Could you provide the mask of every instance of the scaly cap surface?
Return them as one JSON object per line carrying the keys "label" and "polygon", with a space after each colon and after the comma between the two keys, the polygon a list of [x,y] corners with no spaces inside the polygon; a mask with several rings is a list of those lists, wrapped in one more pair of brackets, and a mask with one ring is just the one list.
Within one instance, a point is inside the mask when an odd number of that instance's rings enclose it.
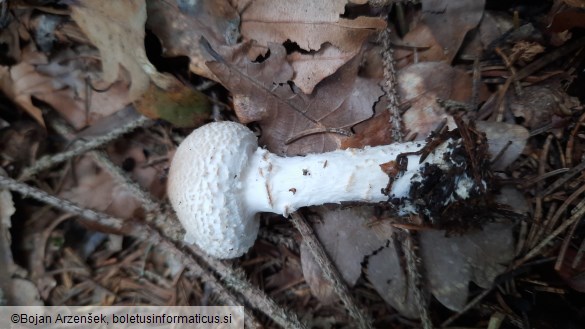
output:
{"label": "scaly cap surface", "polygon": [[241,200],[242,187],[240,182],[241,172],[247,164],[249,158],[257,148],[257,138],[246,126],[232,122],[216,122],[202,126],[191,133],[178,147],[170,167],[167,189],[170,201],[186,231],[185,241],[194,243],[211,256],[219,258],[234,258],[242,255],[254,244],[260,223],[254,216],[250,217]]}

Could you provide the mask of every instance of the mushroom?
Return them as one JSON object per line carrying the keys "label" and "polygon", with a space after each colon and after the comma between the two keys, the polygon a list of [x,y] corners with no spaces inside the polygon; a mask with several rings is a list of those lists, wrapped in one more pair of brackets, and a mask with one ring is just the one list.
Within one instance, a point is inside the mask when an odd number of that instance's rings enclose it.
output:
{"label": "mushroom", "polygon": [[[399,215],[417,214],[432,216],[427,204],[446,206],[456,201],[479,195],[486,187],[485,181],[477,182],[469,172],[465,157],[457,156],[464,149],[462,140],[451,138],[440,144],[420,163],[421,155],[416,153],[425,147],[425,142],[409,142],[359,149],[338,150],[326,153],[289,157],[277,156],[258,146],[256,136],[246,126],[232,122],[218,122],[205,125],[192,132],[179,146],[172,161],[168,178],[168,195],[171,203],[186,232],[185,242],[194,243],[211,256],[224,259],[241,256],[254,244],[259,228],[259,212],[277,213],[287,216],[301,207],[348,201],[370,203],[389,202]],[[442,198],[433,197],[431,201],[412,199],[430,186],[443,192]],[[407,158],[407,164],[402,169],[397,163],[404,163]]]}

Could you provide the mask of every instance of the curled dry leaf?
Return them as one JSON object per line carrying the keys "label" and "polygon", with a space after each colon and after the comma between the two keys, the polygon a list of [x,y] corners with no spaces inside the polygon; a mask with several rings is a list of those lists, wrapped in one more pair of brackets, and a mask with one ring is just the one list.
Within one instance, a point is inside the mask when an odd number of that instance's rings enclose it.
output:
{"label": "curled dry leaf", "polygon": [[137,99],[142,93],[146,91],[150,82],[150,76],[156,75],[156,70],[148,61],[144,47],[144,39],[145,33],[144,28],[146,20],[146,5],[144,0],[130,0],[126,1],[106,0],[102,1],[80,0],[71,8],[71,16],[91,41],[100,51],[103,72],[102,79],[108,86],[119,79],[120,69],[122,66],[129,72],[131,85],[129,95],[131,101]]}
{"label": "curled dry leaf", "polygon": [[263,131],[259,142],[265,145],[273,152],[279,154],[305,154],[311,152],[322,152],[337,149],[343,136],[335,132],[347,132],[348,128],[372,116],[374,104],[382,94],[382,90],[374,81],[362,78],[357,75],[359,67],[359,55],[341,67],[336,73],[322,81],[310,96],[285,82],[291,79],[293,73],[290,64],[285,61],[285,48],[277,44],[270,44],[270,57],[261,63],[253,63],[245,55],[247,48],[242,48],[229,62],[218,57],[219,61],[207,63],[211,70],[234,95],[234,107],[239,119],[245,123],[258,121]]}
{"label": "curled dry leaf", "polygon": [[147,8],[148,16],[146,25],[160,40],[163,46],[164,56],[188,56],[190,60],[190,70],[194,73],[214,80],[218,80],[205,64],[205,62],[213,59],[200,45],[199,40],[203,37],[209,41],[214,48],[218,49],[223,45],[228,46],[235,45],[239,38],[239,16],[227,0],[207,0],[192,2],[176,1],[147,0]]}

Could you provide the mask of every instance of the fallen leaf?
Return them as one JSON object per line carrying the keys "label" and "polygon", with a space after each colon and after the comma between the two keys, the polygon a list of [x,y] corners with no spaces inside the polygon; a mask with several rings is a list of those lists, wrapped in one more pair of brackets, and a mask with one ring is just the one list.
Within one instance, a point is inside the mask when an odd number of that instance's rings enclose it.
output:
{"label": "fallen leaf", "polygon": [[366,272],[367,278],[372,284],[374,288],[387,304],[391,305],[395,309],[402,315],[409,318],[420,318],[419,310],[416,305],[413,288],[409,286],[406,276],[406,269],[402,267],[402,263],[395,248],[393,241],[390,241],[385,247],[369,257]]}
{"label": "fallen leaf", "polygon": [[210,42],[213,47],[217,49],[221,46],[228,46],[235,45],[239,38],[239,26],[240,22],[239,15],[227,0],[208,0],[192,2],[187,2],[148,0],[147,5],[148,16],[146,25],[160,40],[163,46],[164,56],[187,56],[191,59],[189,66],[191,71],[198,75],[215,80],[217,79],[204,63],[213,59],[200,45],[199,40],[203,37]]}
{"label": "fallen leaf", "polygon": [[330,305],[336,302],[339,298],[335,292],[332,284],[325,278],[322,270],[320,264],[316,261],[311,252],[308,248],[307,244],[303,242],[300,246],[300,253],[303,276],[311,291],[311,294],[319,300],[324,305]]}
{"label": "fallen leaf", "polygon": [[331,210],[324,207],[314,207],[313,210],[319,215],[320,219],[314,225],[315,232],[319,238],[331,259],[336,265],[345,281],[351,286],[355,285],[362,272],[361,262],[365,256],[370,254],[381,247],[385,244],[385,239],[377,236],[374,230],[367,226],[367,219],[374,219],[374,208],[365,206],[345,209]]}
{"label": "fallen leaf", "polygon": [[576,97],[570,96],[562,89],[559,78],[550,80],[541,84],[529,86],[522,89],[522,95],[518,95],[514,92],[510,92],[511,95],[509,100],[510,108],[515,117],[523,119],[522,124],[529,129],[538,128],[552,122],[554,117],[562,117],[570,115],[572,108],[579,106],[580,103]]}
{"label": "fallen leaf", "polygon": [[150,82],[150,76],[155,74],[156,70],[149,62],[146,56],[144,45],[146,14],[146,5],[144,0],[131,0],[123,1],[107,0],[101,1],[79,0],[77,4],[71,7],[71,16],[91,41],[100,51],[103,75],[102,79],[108,86],[119,79],[120,67],[124,67],[130,75],[130,85],[129,97],[131,101],[135,100],[146,91]]}
{"label": "fallen leaf", "polygon": [[489,149],[488,149],[492,162],[497,156],[497,161],[492,164],[492,170],[503,170],[519,157],[522,153],[529,137],[529,131],[522,126],[500,122],[476,121],[475,124],[478,130],[484,132],[488,140]]}
{"label": "fallen leaf", "polygon": [[448,120],[448,125],[451,129],[455,128],[452,118],[443,107],[438,104],[437,99],[448,100],[454,100],[462,102],[469,102],[471,95],[471,78],[466,72],[452,67],[444,62],[421,62],[404,68],[398,72],[398,84],[401,100],[411,106],[403,115],[403,124],[406,129],[417,133],[417,139],[424,139],[444,120]]}
{"label": "fallen leaf", "polygon": [[482,18],[485,4],[485,0],[469,0],[457,1],[435,0],[422,0],[422,13],[421,22],[428,26],[437,40],[441,45],[449,63],[453,60],[468,32],[477,26]]}
{"label": "fallen leaf", "polygon": [[561,32],[575,28],[585,28],[585,12],[571,10],[567,10],[555,14],[553,18],[549,28],[551,32]]}
{"label": "fallen leaf", "polygon": [[282,43],[288,40],[296,43],[302,50],[319,50],[324,43],[329,43],[345,52],[351,52],[361,48],[361,44],[373,33],[386,27],[385,21],[379,18],[361,16],[355,19],[339,18],[344,13],[347,0],[317,1],[306,0],[293,2],[284,0],[243,0],[241,1],[233,1],[241,17],[241,35],[248,40],[255,40],[264,46],[271,42]]}
{"label": "fallen leaf", "polygon": [[462,236],[445,237],[445,232],[433,230],[421,232],[420,237],[420,251],[428,277],[432,293],[443,305],[455,311],[461,311],[467,302],[468,290],[468,281],[473,281],[482,288],[490,288],[497,275],[501,274],[509,263],[514,257],[513,223],[487,223],[480,231],[467,233]]}
{"label": "fallen leaf", "polygon": [[201,92],[184,85],[178,82],[166,90],[164,90],[153,84],[151,84],[147,92],[134,102],[137,111],[153,119],[162,119],[171,123],[173,126],[181,128],[192,128],[202,125],[211,115],[211,103],[206,95]]}
{"label": "fallen leaf", "polygon": [[291,64],[295,73],[292,81],[306,94],[311,94],[318,83],[328,76],[332,75],[343,65],[354,57],[359,52],[359,48],[355,48],[353,51],[343,52],[330,44],[326,44],[317,52],[306,54],[302,54],[298,52],[294,52],[286,57]]}
{"label": "fallen leaf", "polygon": [[358,77],[359,60],[357,56],[332,75],[322,81],[310,96],[285,82],[291,79],[293,73],[290,64],[286,63],[284,46],[276,44],[270,44],[270,56],[261,63],[253,63],[246,57],[244,48],[229,61],[224,60],[208,63],[210,68],[222,82],[234,95],[234,108],[240,120],[245,123],[258,121],[263,130],[259,142],[276,154],[305,154],[311,152],[322,152],[337,149],[342,138],[338,134],[334,134],[326,129],[346,130],[355,124],[371,117],[373,105],[382,94],[381,88],[374,81]]}
{"label": "fallen leaf", "polygon": [[385,21],[376,17],[359,16],[354,19],[341,18],[340,15],[344,13],[347,0],[339,0],[320,2],[311,1],[263,0],[244,0],[242,1],[233,1],[241,17],[241,33],[245,40],[254,40],[262,46],[267,46],[271,43],[280,43],[291,42],[297,45],[300,49],[310,53],[305,55],[295,50],[289,57],[295,70],[294,83],[306,94],[311,94],[316,84],[331,74],[354,57],[360,50],[368,37],[386,27]]}
{"label": "fallen leaf", "polygon": [[17,104],[40,124],[44,126],[44,122],[41,109],[33,104],[33,97],[46,103],[58,112],[76,129],[80,129],[103,117],[122,109],[129,102],[128,95],[128,90],[124,83],[115,83],[105,92],[87,94],[87,78],[93,77],[94,72],[91,63],[85,60],[93,55],[92,51],[86,48],[70,49],[55,53],[51,60],[41,53],[37,51],[31,43],[23,52],[22,62],[9,68],[0,67],[0,88],[6,95],[10,99]]}

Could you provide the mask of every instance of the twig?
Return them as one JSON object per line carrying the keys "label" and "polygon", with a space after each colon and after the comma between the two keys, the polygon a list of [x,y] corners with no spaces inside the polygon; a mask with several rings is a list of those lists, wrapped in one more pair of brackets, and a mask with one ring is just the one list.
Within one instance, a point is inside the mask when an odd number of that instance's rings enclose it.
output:
{"label": "twig", "polygon": [[350,293],[341,275],[333,263],[328,256],[312,229],[302,216],[297,212],[291,214],[292,222],[296,229],[300,232],[303,239],[315,259],[320,266],[325,278],[330,282],[334,290],[344,304],[350,315],[356,322],[357,328],[372,328],[372,320],[367,313],[360,309],[356,301]]}
{"label": "twig", "polygon": [[463,309],[458,312],[450,317],[441,324],[441,328],[444,328],[448,326],[454,321],[464,314],[470,309],[476,305],[488,295],[493,289],[493,287],[490,288],[485,290],[473,299],[463,307]]}
{"label": "twig", "polygon": [[428,306],[422,290],[421,271],[420,265],[422,263],[416,252],[416,248],[414,238],[411,231],[407,229],[403,229],[404,237],[402,241],[402,246],[406,262],[406,267],[408,278],[409,286],[413,291],[414,300],[419,312],[422,326],[425,329],[432,329],[433,325],[428,310]]}
{"label": "twig", "polygon": [[119,166],[112,162],[108,155],[102,150],[91,151],[91,154],[99,164],[101,166],[113,176],[114,180],[123,185],[141,204],[148,212],[153,211],[160,210],[159,204],[147,193],[119,167]]}
{"label": "twig", "polygon": [[515,90],[517,95],[520,96],[522,95],[522,91],[519,80],[516,77],[516,71],[513,65],[513,63],[499,47],[495,47],[495,52],[501,57],[510,73],[510,77],[507,79],[511,79],[514,84]]}
{"label": "twig", "polygon": [[[213,274],[206,270],[207,264],[203,265],[191,255],[185,253],[175,244],[179,241],[174,241],[163,235],[159,231],[144,223],[116,218],[93,210],[83,208],[70,201],[53,196],[43,191],[7,177],[0,175],[0,187],[28,196],[66,212],[74,214],[137,239],[150,242],[178,257],[189,267],[193,274],[209,285],[217,294],[220,299],[228,305],[241,305],[235,296],[218,281]],[[268,305],[272,305],[272,309],[258,307],[259,310],[270,316],[274,314],[266,312],[276,309],[275,313],[289,313],[283,310],[260,290],[251,286],[250,282],[244,281],[236,275],[234,270],[224,265],[214,269],[223,276],[232,280],[229,284],[235,291],[241,294],[248,300],[263,300]],[[277,318],[272,318],[284,327],[301,329],[306,327],[299,322],[284,322]],[[255,327],[254,318],[250,313],[246,313],[246,320],[249,326]],[[220,262],[216,261],[209,265],[216,265]],[[207,256],[198,255],[201,259]],[[294,315],[289,317],[296,319]]]}
{"label": "twig", "polygon": [[68,160],[76,156],[81,155],[91,150],[102,146],[139,127],[146,126],[153,121],[145,116],[141,116],[137,119],[129,122],[125,125],[112,131],[105,135],[101,136],[85,141],[77,141],[70,150],[48,156],[44,156],[29,167],[24,169],[18,180],[22,181],[26,180],[39,173],[55,165]]}
{"label": "twig", "polygon": [[382,52],[383,64],[384,82],[382,86],[383,90],[386,94],[386,98],[388,102],[387,109],[390,115],[392,126],[392,135],[394,143],[403,141],[402,123],[402,119],[400,111],[400,101],[398,91],[398,82],[395,64],[391,42],[389,29],[385,29],[378,35],[382,42]]}

